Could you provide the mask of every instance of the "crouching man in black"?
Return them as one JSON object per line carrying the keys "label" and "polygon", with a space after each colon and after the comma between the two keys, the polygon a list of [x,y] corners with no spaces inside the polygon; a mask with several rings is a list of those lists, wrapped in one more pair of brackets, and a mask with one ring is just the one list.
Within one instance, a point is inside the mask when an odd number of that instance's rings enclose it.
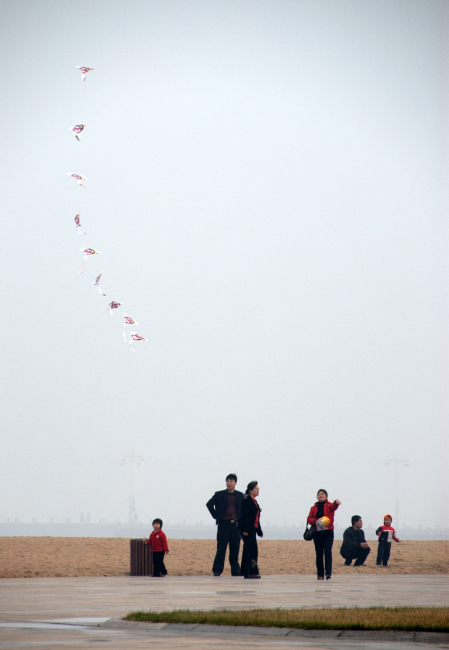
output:
{"label": "crouching man in black", "polygon": [[343,536],[343,542],[340,551],[340,553],[345,560],[345,565],[347,566],[351,565],[353,559],[356,560],[353,566],[362,566],[364,563],[371,550],[366,542],[364,533],[362,529],[363,523],[362,519],[359,515],[354,515],[351,520],[352,526],[345,530]]}
{"label": "crouching man in black", "polygon": [[235,489],[238,477],[234,474],[229,474],[226,478],[226,490],[216,492],[206,505],[217,524],[217,550],[212,569],[213,575],[217,577],[223,573],[226,551],[229,542],[229,560],[231,567],[232,576],[240,576],[240,568],[238,560],[241,536],[238,523],[241,515],[241,507],[243,500],[243,494]]}

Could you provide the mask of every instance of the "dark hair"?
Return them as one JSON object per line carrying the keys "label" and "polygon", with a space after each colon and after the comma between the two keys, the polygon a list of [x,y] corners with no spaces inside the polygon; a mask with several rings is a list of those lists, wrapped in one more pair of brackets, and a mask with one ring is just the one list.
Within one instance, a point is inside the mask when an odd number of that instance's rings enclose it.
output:
{"label": "dark hair", "polygon": [[236,474],[231,473],[226,476],[226,482],[229,478],[229,480],[235,480],[233,481],[237,482],[237,478]]}
{"label": "dark hair", "polygon": [[159,524],[160,524],[161,529],[163,525],[163,521],[159,518],[157,518],[153,520],[152,524],[158,523]]}
{"label": "dark hair", "polygon": [[251,491],[258,485],[258,481],[255,481],[255,480],[248,483],[247,488],[245,493],[247,494]]}
{"label": "dark hair", "polygon": [[352,515],[351,521],[352,525],[353,525],[358,522],[361,518],[362,517],[358,515],[354,515],[353,517]]}
{"label": "dark hair", "polygon": [[327,495],[325,496],[328,497],[328,492],[324,489],[319,489],[317,492],[317,496],[319,492],[323,492]]}

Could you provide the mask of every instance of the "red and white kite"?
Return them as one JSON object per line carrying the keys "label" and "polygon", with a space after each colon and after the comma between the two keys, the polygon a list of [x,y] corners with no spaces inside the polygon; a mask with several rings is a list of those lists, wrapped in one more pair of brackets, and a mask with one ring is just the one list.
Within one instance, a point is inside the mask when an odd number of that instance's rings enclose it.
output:
{"label": "red and white kite", "polygon": [[89,71],[93,71],[95,69],[93,68],[92,68],[84,66],[76,66],[76,68],[80,70],[82,74],[82,81],[85,81],[86,76]]}
{"label": "red and white kite", "polygon": [[131,344],[134,341],[144,341],[145,343],[146,339],[144,337],[134,332],[132,332],[131,335],[131,339],[129,343]]}
{"label": "red and white kite", "polygon": [[76,139],[80,141],[80,137],[79,136],[81,133],[85,128],[86,124],[78,124],[76,125],[70,129],[73,133],[73,134],[76,138]]}
{"label": "red and white kite", "polygon": [[94,249],[90,248],[86,248],[84,249],[80,249],[85,255],[84,259],[88,259],[86,258],[92,255],[96,255],[100,253]]}
{"label": "red and white kite", "polygon": [[139,325],[137,322],[128,315],[126,314],[124,314],[124,326],[134,324]]}
{"label": "red and white kite", "polygon": [[99,285],[100,280],[102,275],[102,273],[100,273],[95,280],[93,284],[93,286],[95,286],[97,287],[100,294],[105,297],[108,294],[103,293]]}
{"label": "red and white kite", "polygon": [[112,315],[114,309],[118,309],[119,307],[123,305],[123,303],[115,302],[116,301],[111,301],[108,308],[111,315]]}
{"label": "red and white kite", "polygon": [[[80,249],[84,254],[84,260],[85,260],[90,256],[99,254],[99,252],[94,249],[90,248],[86,248],[84,249]],[[80,273],[83,273],[84,269],[84,263],[83,263],[81,268]]]}
{"label": "red and white kite", "polygon": [[76,179],[77,180],[79,185],[83,187],[85,187],[87,186],[80,181],[85,181],[89,180],[81,175],[75,173],[67,172],[69,176],[70,176]]}
{"label": "red and white kite", "polygon": [[80,216],[81,215],[77,214],[74,219],[77,230],[78,228],[78,233],[80,236],[87,233],[83,233],[82,230],[80,220]]}

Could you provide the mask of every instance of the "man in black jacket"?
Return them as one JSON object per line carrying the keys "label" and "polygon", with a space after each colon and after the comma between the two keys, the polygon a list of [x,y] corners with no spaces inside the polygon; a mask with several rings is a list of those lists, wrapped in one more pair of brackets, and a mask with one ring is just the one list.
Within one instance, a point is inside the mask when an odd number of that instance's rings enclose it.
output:
{"label": "man in black jacket", "polygon": [[345,558],[345,565],[347,566],[351,565],[353,559],[356,560],[353,566],[362,566],[364,563],[371,550],[366,542],[364,533],[362,529],[363,524],[362,517],[355,515],[351,518],[352,526],[345,530],[343,536],[343,542],[339,553]]}
{"label": "man in black jacket", "polygon": [[223,571],[227,546],[229,545],[229,560],[231,567],[231,572],[233,576],[240,576],[240,568],[238,559],[241,535],[238,524],[241,513],[241,506],[243,499],[243,494],[235,489],[238,477],[234,474],[229,474],[226,478],[226,490],[216,492],[206,505],[212,516],[216,520],[217,528],[217,550],[212,569],[214,576],[219,577]]}

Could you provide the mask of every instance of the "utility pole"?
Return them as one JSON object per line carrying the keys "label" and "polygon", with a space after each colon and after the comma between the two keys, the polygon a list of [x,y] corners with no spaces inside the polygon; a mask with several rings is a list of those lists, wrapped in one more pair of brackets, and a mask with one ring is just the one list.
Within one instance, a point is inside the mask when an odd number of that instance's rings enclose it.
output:
{"label": "utility pole", "polygon": [[389,465],[394,467],[394,484],[395,502],[394,525],[395,527],[399,527],[400,506],[399,491],[399,468],[403,466],[408,466],[411,464],[406,460],[397,456],[393,458],[386,461],[384,465]]}
{"label": "utility pole", "polygon": [[135,512],[135,504],[133,484],[134,478],[134,466],[140,466],[144,459],[141,455],[137,454],[132,450],[131,454],[126,454],[122,457],[121,461],[121,465],[129,464],[130,468],[130,481],[129,504],[129,510],[128,521],[130,526],[133,526],[136,522],[137,516]]}

